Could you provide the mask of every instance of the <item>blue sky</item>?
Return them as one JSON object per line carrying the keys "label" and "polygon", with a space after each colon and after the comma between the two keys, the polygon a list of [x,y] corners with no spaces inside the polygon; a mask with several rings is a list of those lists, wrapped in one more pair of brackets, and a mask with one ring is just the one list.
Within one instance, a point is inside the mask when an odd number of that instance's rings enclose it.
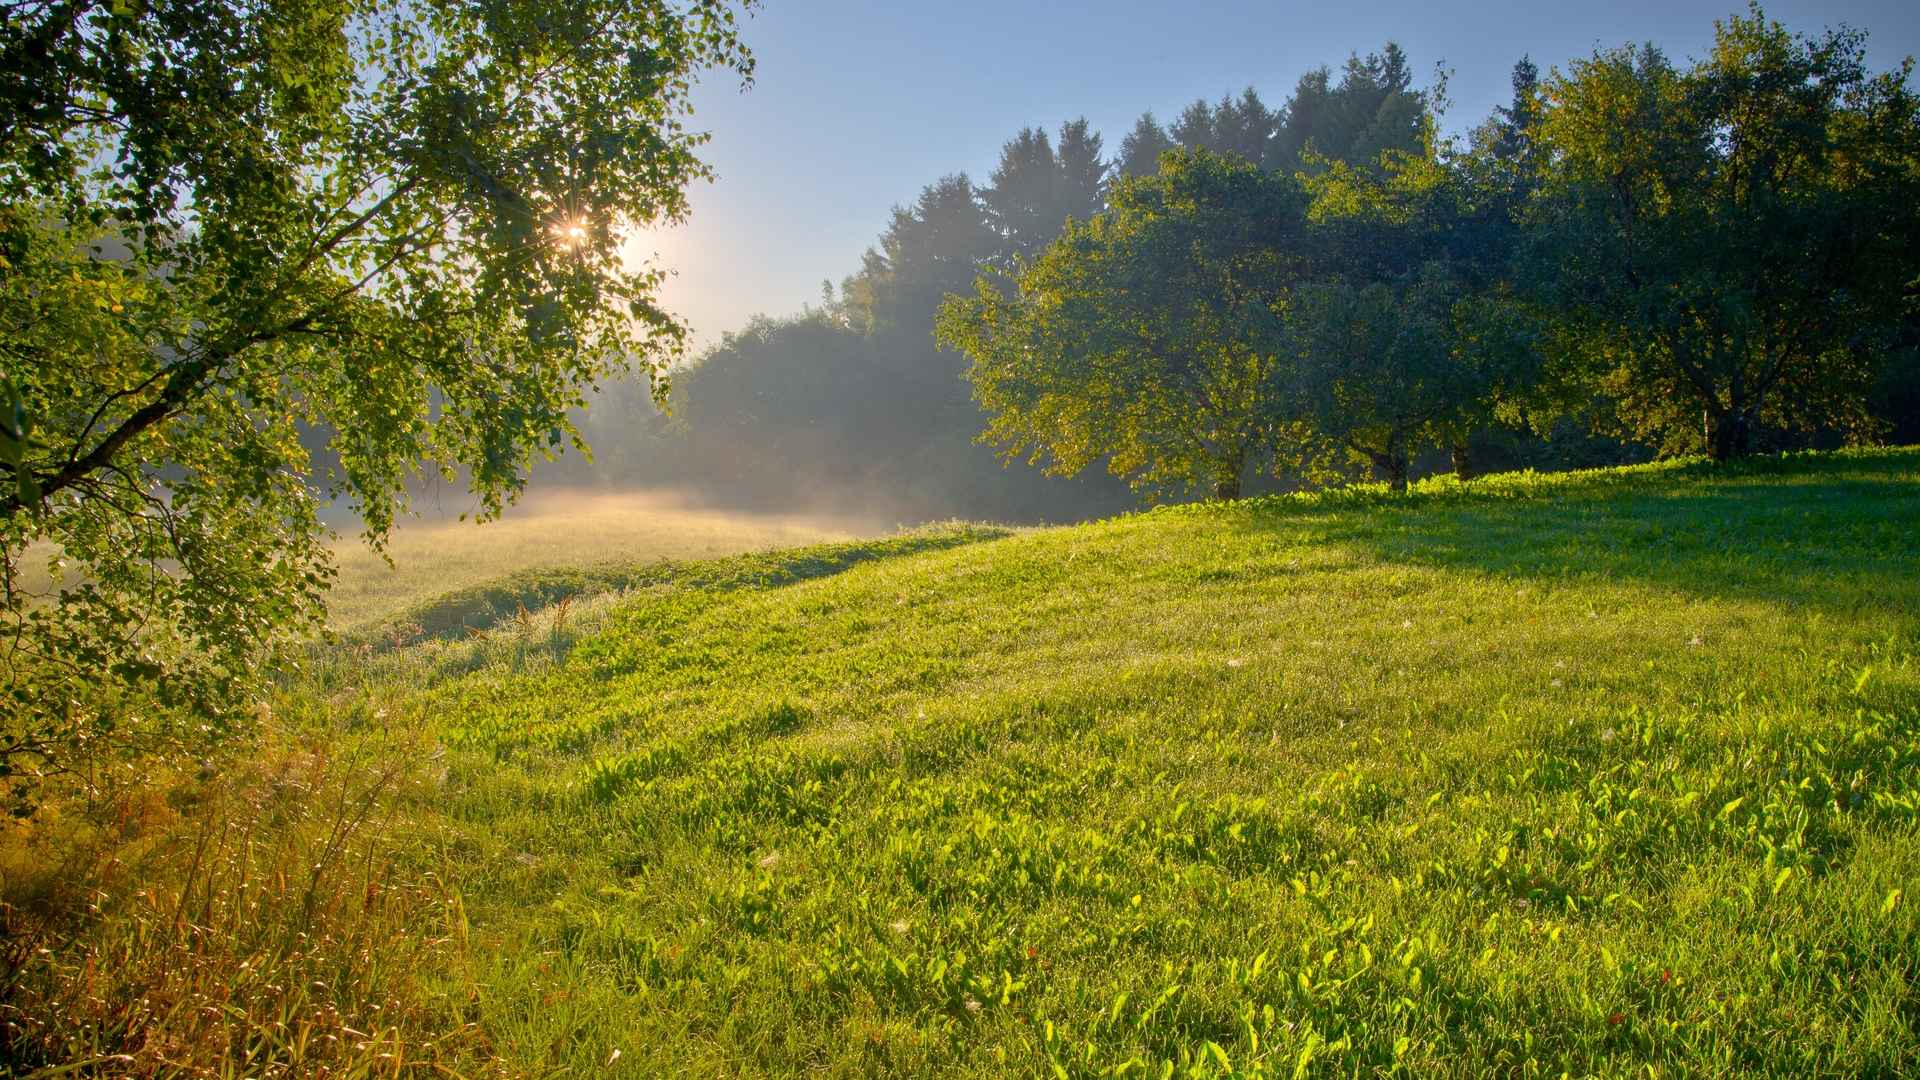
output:
{"label": "blue sky", "polygon": [[[890,209],[942,174],[963,171],[984,180],[1003,142],[1021,128],[1086,115],[1113,151],[1144,108],[1168,119],[1196,97],[1214,99],[1252,84],[1277,108],[1302,71],[1397,40],[1426,84],[1438,63],[1450,70],[1448,130],[1468,129],[1507,97],[1511,64],[1527,53],[1545,70],[1604,46],[1652,40],[1678,60],[1702,54],[1710,44],[1713,21],[1739,9],[1735,0],[1651,0],[1571,6],[1517,2],[1328,4],[1188,2],[1173,4],[982,0],[953,4],[859,0],[768,0],[743,28],[759,62],[755,87],[743,94],[732,81],[710,78],[696,90],[694,125],[713,134],[705,155],[720,173],[716,183],[695,187],[690,225],[637,238],[635,248],[676,270],[664,298],[709,343],[757,313],[786,314],[818,299],[820,280],[843,278],[885,225]],[[1890,0],[1770,4],[1766,14],[1799,31],[1845,23],[1868,31],[1870,63],[1883,70],[1920,51],[1920,4]]]}

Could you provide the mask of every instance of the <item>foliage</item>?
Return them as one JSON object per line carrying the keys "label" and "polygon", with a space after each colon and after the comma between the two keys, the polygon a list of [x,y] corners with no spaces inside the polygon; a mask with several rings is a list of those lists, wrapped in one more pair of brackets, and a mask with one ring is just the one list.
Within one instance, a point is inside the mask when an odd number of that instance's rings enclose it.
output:
{"label": "foliage", "polygon": [[1124,139],[1112,168],[1117,179],[1157,173],[1162,155],[1176,146],[1152,111],[1148,110],[1137,119],[1134,127]]}
{"label": "foliage", "polygon": [[1148,175],[1158,170],[1161,154],[1176,147],[1234,156],[1283,174],[1317,167],[1315,162],[1340,162],[1361,168],[1373,165],[1383,154],[1419,150],[1437,95],[1413,89],[1407,56],[1399,46],[1389,41],[1381,53],[1348,57],[1336,82],[1328,67],[1317,68],[1302,75],[1283,108],[1269,108],[1252,87],[1212,105],[1203,98],[1188,105],[1169,126],[1163,127],[1150,111],[1142,115],[1122,145],[1115,169],[1122,176]]}
{"label": "foliage", "polygon": [[1411,454],[1427,444],[1449,446],[1462,479],[1471,477],[1467,445],[1474,432],[1492,425],[1500,408],[1525,399],[1539,378],[1537,318],[1516,296],[1512,262],[1517,232],[1503,176],[1490,176],[1435,146],[1430,132],[1424,152],[1385,154],[1368,170],[1333,161],[1309,181],[1319,278],[1298,290],[1289,319],[1300,342],[1305,423],[1323,452],[1348,453],[1370,464],[1375,478],[1405,489]]}
{"label": "foliage", "polygon": [[[1858,35],[1789,41],[1755,16],[1723,26],[1718,58],[1669,78],[1688,88],[1685,107],[1633,113],[1627,96],[1563,98],[1559,91],[1636,61],[1634,50],[1606,53],[1548,78],[1527,58],[1513,65],[1511,99],[1459,142],[1436,138],[1445,80],[1416,89],[1407,56],[1396,47],[1303,74],[1284,103],[1270,106],[1256,89],[1190,104],[1167,123],[1143,113],[1108,164],[1084,122],[1023,130],[1006,144],[988,184],[949,176],[898,212],[862,269],[827,291],[822,310],[743,328],[686,375],[674,425],[638,416],[610,473],[667,482],[682,476],[758,505],[883,507],[913,519],[965,515],[1030,521],[1075,519],[1125,507],[1132,501],[1097,470],[1048,483],[1015,454],[1001,470],[971,442],[993,418],[965,394],[965,359],[928,338],[938,305],[982,271],[1001,293],[1074,220],[1107,209],[1119,182],[1156,173],[1168,149],[1206,150],[1313,183],[1316,218],[1296,256],[1314,261],[1313,281],[1288,308],[1294,339],[1283,456],[1305,468],[1277,483],[1348,478],[1357,460],[1383,478],[1453,469],[1616,464],[1703,447],[1699,395],[1659,342],[1677,333],[1719,342],[1721,400],[1751,399],[1751,449],[1827,447],[1920,429],[1909,374],[1917,348],[1911,301],[1914,155],[1899,71],[1869,77],[1858,65]],[[1670,143],[1682,127],[1695,132],[1690,166],[1670,153],[1637,194],[1609,186],[1591,154]],[[1744,210],[1741,168],[1811,154],[1824,139],[1827,174],[1781,168],[1778,191]],[[1698,134],[1732,109],[1754,126],[1739,162]],[[1792,269],[1804,250],[1820,250],[1825,286]],[[1793,117],[1831,98],[1832,131]],[[1623,192],[1639,219],[1630,231],[1609,224]],[[1575,147],[1582,133],[1619,135],[1620,147]],[[1688,191],[1678,203],[1645,196],[1661,184]],[[1712,326],[1688,313],[1710,301],[1723,307]],[[1777,362],[1772,390],[1752,392]]]}
{"label": "foliage", "polygon": [[[1438,142],[1426,92],[1412,91],[1401,52],[1351,60],[1337,89],[1324,71],[1308,75],[1283,113],[1270,112],[1254,93],[1188,108],[1165,132],[1145,117],[1122,147],[1119,184],[1107,215],[1049,248],[1017,299],[996,298],[984,281],[976,299],[947,308],[942,339],[970,353],[977,400],[993,414],[985,435],[1016,454],[1046,452],[1053,468],[1070,472],[1099,460],[1151,487],[1174,479],[1236,493],[1248,447],[1303,466],[1307,476],[1338,477],[1349,454],[1397,489],[1406,487],[1416,453],[1435,444],[1451,448],[1457,473],[1470,477],[1476,432],[1524,421],[1544,432],[1569,413],[1588,415],[1603,433],[1655,442],[1669,452],[1706,448],[1719,461],[1749,453],[1756,426],[1865,438],[1902,405],[1883,377],[1911,355],[1913,252],[1920,244],[1920,102],[1906,85],[1910,67],[1869,75],[1857,31],[1796,38],[1758,11],[1719,25],[1713,55],[1683,74],[1651,47],[1603,52],[1542,84],[1528,60],[1513,69],[1513,98],[1461,148]],[[1311,228],[1228,229],[1288,268],[1288,282],[1230,269],[1194,281],[1188,267],[1210,257],[1205,246],[1092,244],[1146,171],[1141,154],[1172,142],[1297,171],[1312,195]],[[1184,384],[1185,354],[1258,357],[1227,423]],[[1218,309],[1183,326],[1165,310],[1197,312],[1209,302]],[[1294,344],[1274,347],[1277,326]]]}
{"label": "foliage", "polygon": [[1405,491],[1409,480],[1409,454],[1426,445],[1460,446],[1488,416],[1503,374],[1520,369],[1530,354],[1524,328],[1508,322],[1503,308],[1477,299],[1439,263],[1429,263],[1413,274],[1390,281],[1356,282],[1337,280],[1310,283],[1296,292],[1292,314],[1304,357],[1300,367],[1307,410],[1305,422],[1322,454],[1346,452],[1369,464],[1375,478]]}
{"label": "foliage", "polygon": [[937,346],[930,332],[938,305],[950,293],[967,290],[981,271],[1004,272],[1055,236],[1069,216],[1085,220],[1100,209],[1106,168],[1099,138],[1083,120],[1062,124],[1056,139],[1030,128],[1008,142],[987,187],[955,174],[926,187],[912,204],[899,207],[860,270],[826,292],[823,307],[783,319],[759,318],[723,339],[675,380],[671,422],[630,416],[624,446],[644,445],[648,460],[633,461],[622,479],[641,476],[664,484],[696,482],[704,495],[750,505],[840,510],[854,515],[921,521],[956,516],[1029,521],[1076,519],[1127,509],[1133,502],[1118,484],[1051,479],[1029,470],[1005,471],[990,452],[972,444],[984,418],[967,394],[962,358]]}
{"label": "foliage", "polygon": [[[1053,479],[1032,470],[1004,470],[991,451],[971,442],[984,420],[968,396],[960,358],[938,349],[930,333],[932,311],[888,317],[892,329],[858,329],[844,306],[778,320],[760,319],[725,338],[675,378],[670,418],[626,416],[630,431],[603,435],[591,427],[597,449],[608,438],[633,456],[599,475],[578,470],[558,476],[697,486],[701,498],[753,509],[782,508],[809,515],[832,514],[884,525],[959,517],[1030,522],[1072,520],[1120,512],[1134,505],[1123,486],[1098,481]],[[914,290],[916,304],[940,299],[932,290]]]}
{"label": "foliage", "polygon": [[1292,180],[1207,151],[1168,153],[1158,174],[1127,179],[1111,190],[1109,211],[1084,224],[1073,223],[1039,259],[1025,268],[1011,297],[983,278],[972,298],[952,298],[936,323],[941,342],[968,354],[974,394],[991,416],[983,438],[1000,444],[1008,455],[1044,459],[1050,471],[1071,475],[1098,461],[1139,488],[1205,487],[1219,498],[1237,498],[1246,470],[1260,465],[1277,440],[1274,396],[1285,389],[1280,306],[1302,267],[1289,250],[1304,224],[1305,198]]}
{"label": "foliage", "polygon": [[[0,457],[0,612],[7,640],[0,759],[18,782],[118,748],[221,733],[255,707],[267,647],[317,620],[329,571],[314,496],[351,501],[377,544],[414,469],[463,469],[487,514],[518,492],[527,462],[567,444],[584,386],[616,371],[654,368],[675,352],[685,332],[653,299],[662,271],[624,267],[617,252],[626,227],[684,216],[686,183],[707,174],[685,123],[687,89],[704,67],[751,73],[730,2],[516,0],[481,6],[353,0],[219,2],[16,4],[0,32],[0,371],[33,429],[24,443],[12,432]],[[53,545],[67,571],[54,595],[28,596],[18,585],[22,558],[31,544]],[[317,475],[303,432],[330,430],[333,467]]]}
{"label": "foliage", "polygon": [[993,226],[1003,240],[997,258],[1029,257],[1053,239],[1068,219],[1085,221],[1102,208],[1107,165],[1102,156],[1102,142],[1084,118],[1062,124],[1056,148],[1042,129],[1026,128],[1007,144],[989,185],[978,194]]}
{"label": "foliage", "polygon": [[1496,405],[1528,390],[1537,372],[1534,319],[1512,299],[1513,218],[1468,170],[1438,155],[1430,137],[1424,154],[1388,153],[1366,169],[1328,160],[1305,186],[1232,157],[1169,152],[1159,173],[1118,183],[1105,214],[1067,232],[1020,276],[1017,296],[983,276],[973,299],[950,301],[939,322],[941,340],[969,354],[976,397],[992,414],[984,437],[1069,474],[1103,459],[1111,470],[1148,489],[1208,488],[1218,498],[1238,497],[1246,473],[1293,465],[1310,476],[1338,475],[1349,454],[1371,464],[1377,478],[1406,487],[1411,453],[1428,444],[1451,445],[1462,468],[1467,439],[1494,420]]}
{"label": "foliage", "polygon": [[1538,138],[1551,166],[1546,171],[1532,236],[1551,305],[1563,317],[1569,350],[1608,398],[1618,426],[1674,450],[1704,449],[1719,460],[1746,454],[1760,425],[1799,431],[1828,425],[1858,437],[1872,433],[1867,397],[1908,312],[1920,194],[1920,102],[1908,84],[1912,64],[1875,76],[1864,66],[1863,35],[1849,29],[1806,38],[1768,21],[1758,8],[1718,25],[1712,53],[1684,71],[1651,47],[1601,52],[1546,82]]}
{"label": "foliage", "polygon": [[[1430,92],[1412,90],[1405,56],[1391,47],[1326,76],[1314,101],[1270,108],[1253,89],[1215,105],[1197,101],[1174,124],[1180,144],[1149,113],[1108,162],[1101,137],[1080,119],[1054,129],[1025,128],[1007,142],[985,184],[955,174],[930,185],[911,203],[898,208],[859,270],[827,290],[821,308],[782,319],[758,319],[728,336],[676,379],[672,420],[662,420],[641,400],[618,403],[624,423],[588,420],[601,454],[596,477],[698,486],[702,493],[757,506],[884,511],[917,521],[959,515],[1025,521],[1075,520],[1136,506],[1126,487],[1095,471],[1071,478],[1052,477],[996,456],[973,442],[989,419],[968,393],[965,358],[938,346],[929,332],[945,296],[969,293],[976,275],[988,271],[1000,289],[1056,237],[1068,218],[1083,222],[1106,208],[1115,178],[1157,172],[1160,153],[1177,145],[1231,154],[1289,173],[1302,164],[1300,152],[1311,143],[1317,161],[1346,161],[1344,155],[1418,149]],[[585,479],[585,466],[561,463],[559,474]]]}
{"label": "foliage", "polygon": [[940,296],[965,288],[999,243],[989,218],[990,210],[977,198],[977,190],[965,174],[953,174],[925,187],[912,207],[896,207],[878,246],[865,253],[862,272],[845,285],[847,313],[856,325],[869,330],[911,333],[922,329],[906,317],[937,306]]}
{"label": "foliage", "polygon": [[[938,325],[941,340],[970,354],[976,399],[992,413],[984,438],[1066,474],[1100,461],[1148,489],[1203,488],[1222,498],[1237,496],[1248,471],[1293,464],[1310,476],[1337,475],[1348,452],[1372,464],[1376,475],[1404,488],[1413,451],[1435,441],[1451,445],[1463,470],[1470,435],[1492,421],[1497,401],[1531,382],[1530,321],[1507,304],[1518,186],[1512,178],[1532,122],[1516,110],[1495,149],[1516,163],[1489,177],[1440,154],[1425,93],[1412,90],[1404,53],[1390,45],[1385,54],[1350,61],[1337,88],[1324,70],[1304,79],[1285,113],[1269,111],[1253,90],[1213,106],[1197,101],[1164,133],[1148,115],[1123,145],[1107,214],[1079,234],[1070,229],[1021,279],[1018,299],[983,277],[974,300],[950,303]],[[1187,239],[1177,216],[1150,205],[1121,220],[1143,177],[1173,169],[1168,184],[1188,183],[1191,158],[1171,153],[1150,170],[1139,160],[1149,151],[1176,144],[1235,161],[1252,177],[1255,163],[1308,178],[1314,228],[1295,227],[1262,196],[1220,192],[1209,239]],[[1170,238],[1134,241],[1155,229]]]}

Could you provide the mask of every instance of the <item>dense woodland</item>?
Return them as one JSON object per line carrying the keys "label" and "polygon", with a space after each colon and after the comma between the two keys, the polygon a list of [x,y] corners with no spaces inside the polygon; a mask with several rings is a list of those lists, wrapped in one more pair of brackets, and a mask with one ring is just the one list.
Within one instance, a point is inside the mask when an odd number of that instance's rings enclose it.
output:
{"label": "dense woodland", "polygon": [[[724,500],[771,506],[838,506],[925,517],[1067,520],[1137,506],[1141,488],[1159,499],[1291,487],[1370,475],[1387,480],[1451,469],[1565,468],[1642,461],[1659,454],[1716,451],[1707,397],[1725,401],[1719,455],[1879,439],[1920,440],[1912,287],[1914,119],[1902,72],[1876,77],[1862,67],[1857,34],[1798,39],[1759,17],[1728,22],[1712,57],[1683,69],[1650,45],[1603,53],[1546,76],[1527,58],[1512,67],[1512,100],[1461,138],[1443,138],[1444,80],[1422,87],[1398,45],[1305,74],[1274,106],[1256,90],[1189,105],[1169,122],[1145,112],[1116,148],[1081,120],[1015,133],[984,182],[949,174],[900,207],[859,268],[800,315],[754,320],[674,376],[669,418],[639,393],[622,389],[586,421],[598,465],[559,464],[560,477],[683,485]],[[1252,244],[1296,260],[1264,284],[1263,306],[1289,297],[1291,341],[1264,349],[1297,357],[1317,347],[1301,339],[1309,305],[1319,304],[1317,361],[1294,364],[1267,396],[1290,402],[1250,445],[1224,487],[1178,462],[1135,468],[1122,442],[1089,442],[1063,453],[1062,412],[1030,400],[1024,439],[1008,384],[1033,373],[1023,362],[975,362],[992,344],[960,316],[940,343],[933,331],[943,300],[1042,289],[1050,244],[1087,241],[1092,220],[1144,208],[1164,164],[1195,184],[1199,169],[1256,168],[1265,181],[1236,188],[1242,228],[1272,233]],[[1706,385],[1644,358],[1673,351],[1662,324],[1747,353],[1697,361]],[[1772,360],[1748,338],[1784,318],[1827,335]],[[1171,255],[1137,281],[1108,280],[1122,308],[1174,270]],[[1486,334],[1497,315],[1506,355],[1464,355],[1461,335]],[[1150,378],[1193,325],[1129,361]],[[1152,397],[1139,386],[1106,385],[1102,411]],[[1764,379],[1760,398],[1735,400],[1735,386]],[[1103,347],[1081,337],[1067,367]],[[1099,316],[1110,329],[1130,313],[1110,304]],[[1594,124],[1608,124],[1609,141],[1580,143]],[[1363,432],[1399,407],[1395,430]],[[1478,306],[1479,329],[1449,327]],[[1686,205],[1663,203],[1669,190],[1696,194]],[[1700,322],[1714,296],[1724,323]],[[1014,312],[997,308],[1004,345]],[[1221,311],[1248,331],[1262,320]],[[1177,394],[1168,415],[1192,411]]]}

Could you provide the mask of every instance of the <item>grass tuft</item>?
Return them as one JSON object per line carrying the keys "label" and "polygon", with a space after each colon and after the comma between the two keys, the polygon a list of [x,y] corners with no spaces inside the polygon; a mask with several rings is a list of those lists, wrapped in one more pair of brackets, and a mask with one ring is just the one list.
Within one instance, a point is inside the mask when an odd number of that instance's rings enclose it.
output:
{"label": "grass tuft", "polygon": [[396,814],[418,811],[435,786],[433,769],[407,753],[405,739],[390,735],[375,752],[334,743],[287,744],[270,758],[233,762],[228,770],[124,790],[87,811],[8,834],[4,843],[5,995],[0,1004],[0,1059],[11,1075],[270,1076],[386,1077],[472,1075],[489,1060],[484,1033],[462,1015],[459,998],[437,974],[463,963],[466,932],[458,889],[437,874],[431,852],[416,835],[400,841],[391,827]]}

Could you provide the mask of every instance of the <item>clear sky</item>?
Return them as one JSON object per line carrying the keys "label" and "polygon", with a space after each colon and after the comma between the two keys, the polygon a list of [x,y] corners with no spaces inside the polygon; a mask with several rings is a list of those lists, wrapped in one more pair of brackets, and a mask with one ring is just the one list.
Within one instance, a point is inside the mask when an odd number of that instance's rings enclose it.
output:
{"label": "clear sky", "polygon": [[[693,219],[686,227],[636,238],[635,254],[653,253],[676,272],[664,298],[709,343],[757,313],[786,314],[818,299],[822,279],[841,280],[884,227],[891,209],[943,174],[962,171],[984,181],[1003,142],[1022,127],[1086,116],[1114,151],[1141,111],[1151,108],[1165,121],[1198,96],[1212,99],[1254,85],[1271,107],[1283,104],[1300,72],[1398,41],[1426,86],[1437,63],[1450,70],[1447,130],[1468,129],[1507,98],[1511,65],[1526,53],[1545,71],[1604,46],[1652,40],[1678,61],[1705,53],[1715,20],[1741,8],[1736,0],[1644,0],[1566,5],[1499,0],[1366,3],[1070,2],[991,0],[933,4],[907,0],[768,0],[743,27],[759,66],[754,88],[742,94],[734,82],[711,77],[696,90],[694,125],[714,135],[705,152],[720,178],[692,191]],[[1803,32],[1843,23],[1869,31],[1869,62],[1878,71],[1920,52],[1920,4],[1912,0],[1799,0],[1769,5],[1767,15]]]}

